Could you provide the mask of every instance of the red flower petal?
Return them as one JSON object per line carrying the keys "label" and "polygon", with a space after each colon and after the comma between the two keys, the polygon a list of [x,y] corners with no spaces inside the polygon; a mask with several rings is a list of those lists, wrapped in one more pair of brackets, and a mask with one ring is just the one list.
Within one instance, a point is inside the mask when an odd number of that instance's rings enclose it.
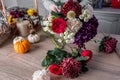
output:
{"label": "red flower petal", "polygon": [[91,60],[92,56],[92,51],[90,50],[84,50],[81,54],[81,56],[86,57],[88,56],[89,57],[87,61],[88,62]]}
{"label": "red flower petal", "polygon": [[58,34],[63,33],[66,29],[66,25],[67,27],[66,21],[61,18],[57,18],[53,20],[52,23],[52,27],[51,27],[53,31],[54,32]]}
{"label": "red flower petal", "polygon": [[61,66],[55,65],[57,64],[53,64],[49,66],[49,71],[54,74],[59,75],[63,74],[62,73],[62,71],[60,67]]}

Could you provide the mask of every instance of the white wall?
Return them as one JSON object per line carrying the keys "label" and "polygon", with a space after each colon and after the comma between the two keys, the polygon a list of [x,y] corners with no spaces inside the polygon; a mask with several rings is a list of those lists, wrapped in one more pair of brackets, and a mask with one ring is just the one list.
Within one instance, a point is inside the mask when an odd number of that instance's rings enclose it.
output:
{"label": "white wall", "polygon": [[[7,7],[8,8],[16,6],[25,7],[31,8],[35,8],[34,0],[5,0],[5,4]],[[42,3],[42,0],[38,0],[39,6],[39,11],[40,15],[45,16],[48,14],[44,7]]]}
{"label": "white wall", "polygon": [[15,0],[4,0],[5,2],[5,6],[6,4],[7,8],[11,8],[12,7],[17,6],[17,1]]}

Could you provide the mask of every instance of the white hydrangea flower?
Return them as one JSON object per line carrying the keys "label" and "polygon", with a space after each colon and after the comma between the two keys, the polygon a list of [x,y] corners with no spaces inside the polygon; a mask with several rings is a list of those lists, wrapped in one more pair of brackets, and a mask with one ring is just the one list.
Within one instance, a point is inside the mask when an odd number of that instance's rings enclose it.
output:
{"label": "white hydrangea flower", "polygon": [[39,70],[34,72],[32,76],[33,78],[33,80],[50,80],[50,76],[47,74],[47,70],[43,69],[44,70]]}

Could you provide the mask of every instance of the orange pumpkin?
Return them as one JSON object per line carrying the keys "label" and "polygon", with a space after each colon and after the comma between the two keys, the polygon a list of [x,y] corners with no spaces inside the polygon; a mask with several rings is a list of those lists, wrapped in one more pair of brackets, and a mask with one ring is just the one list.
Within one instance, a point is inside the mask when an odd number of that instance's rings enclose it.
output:
{"label": "orange pumpkin", "polygon": [[30,48],[30,42],[22,37],[16,37],[13,41],[14,46],[14,50],[18,53],[23,53],[27,52]]}

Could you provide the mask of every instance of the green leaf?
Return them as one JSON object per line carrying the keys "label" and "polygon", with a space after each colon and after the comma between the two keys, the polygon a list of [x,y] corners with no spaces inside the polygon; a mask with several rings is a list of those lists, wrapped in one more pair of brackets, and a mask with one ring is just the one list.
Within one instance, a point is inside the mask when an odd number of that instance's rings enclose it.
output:
{"label": "green leaf", "polygon": [[68,57],[71,56],[70,54],[65,51],[58,48],[53,49],[55,50],[50,50],[48,51],[46,56],[44,60],[42,62],[42,66],[46,67],[52,64],[59,64],[63,59]]}
{"label": "green leaf", "polygon": [[45,59],[43,60],[41,65],[44,67],[48,66],[48,61]]}
{"label": "green leaf", "polygon": [[51,11],[51,14],[56,17],[63,17],[63,14],[61,12],[57,12]]}
{"label": "green leaf", "polygon": [[84,61],[88,60],[89,57],[88,56],[86,57],[81,57],[83,56],[75,58],[75,59],[79,61]]}
{"label": "green leaf", "polygon": [[100,45],[99,47],[99,51],[104,51],[104,47],[105,49],[104,45]]}

